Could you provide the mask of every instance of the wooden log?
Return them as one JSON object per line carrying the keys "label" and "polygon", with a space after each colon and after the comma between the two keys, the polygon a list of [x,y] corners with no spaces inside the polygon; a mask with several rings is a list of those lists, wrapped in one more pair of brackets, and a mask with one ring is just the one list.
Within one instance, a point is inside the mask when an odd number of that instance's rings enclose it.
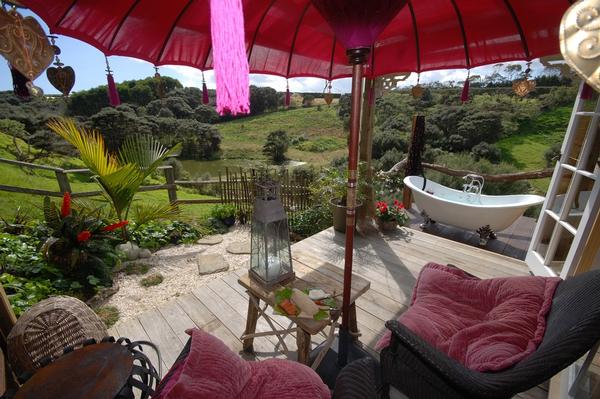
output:
{"label": "wooden log", "polygon": [[[477,174],[483,177],[487,182],[505,182],[532,179],[538,179],[551,177],[554,171],[554,168],[547,168],[535,171],[531,171],[508,173],[492,175],[490,174],[484,174],[468,170],[454,169],[442,165],[427,163],[421,163],[425,168],[438,171],[451,176],[461,177],[470,174]],[[380,174],[385,175],[395,174],[403,171],[407,161],[406,157],[387,171],[381,171]]]}
{"label": "wooden log", "polygon": [[164,171],[166,182],[169,187],[167,188],[169,201],[172,205],[173,204],[177,201],[177,186],[175,183],[175,179],[174,170],[172,166],[171,167],[165,168]]}
{"label": "wooden log", "polygon": [[0,162],[14,165],[23,167],[27,167],[33,169],[39,169],[53,171],[63,171],[63,169],[56,167],[44,165],[35,164],[27,162],[8,159],[2,158],[0,158]]}
{"label": "wooden log", "polygon": [[300,328],[296,331],[296,337],[298,353],[297,354],[298,356],[297,361],[302,364],[309,365],[309,357],[311,346],[311,335]]}
{"label": "wooden log", "polygon": [[67,192],[71,193],[72,191],[68,178],[67,174],[63,171],[55,171],[55,173],[59,187],[59,189],[62,193],[66,193]]}
{"label": "wooden log", "polygon": [[52,191],[46,190],[34,189],[21,187],[17,187],[4,185],[0,185],[0,191],[7,191],[9,192],[20,193],[38,195],[56,197],[62,197],[64,193]]}
{"label": "wooden log", "polygon": [[362,116],[359,147],[359,161],[365,163],[364,171],[366,172],[364,176],[359,176],[359,178],[365,180],[366,184],[364,185],[362,194],[365,198],[363,206],[357,209],[357,225],[362,226],[374,217],[375,205],[375,194],[373,186],[373,177],[374,173],[372,163],[372,150],[374,119],[375,114],[374,109],[375,93],[378,85],[382,85],[382,78],[375,79],[366,77],[365,80],[365,88],[362,107]]}

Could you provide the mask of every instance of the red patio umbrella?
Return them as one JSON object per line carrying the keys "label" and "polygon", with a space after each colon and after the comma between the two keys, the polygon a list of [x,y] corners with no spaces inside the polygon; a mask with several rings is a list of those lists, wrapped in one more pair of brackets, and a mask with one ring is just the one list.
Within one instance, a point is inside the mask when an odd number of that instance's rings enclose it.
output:
{"label": "red patio umbrella", "polygon": [[[374,44],[366,71],[366,75],[377,76],[400,72],[417,72],[454,68],[469,68],[494,63],[530,59],[559,53],[558,28],[562,16],[573,0],[410,0],[381,33]],[[44,20],[52,33],[74,37],[93,45],[107,55],[119,55],[139,58],[157,65],[186,65],[205,70],[212,68],[209,0],[131,0],[109,1],[79,0],[22,0],[21,2]],[[309,0],[243,0],[245,19],[245,34],[251,72],[271,74],[287,77],[316,77],[331,79],[352,76],[344,48],[328,23]],[[364,1],[363,7],[370,7],[371,1]]]}
{"label": "red patio umbrella", "polygon": [[[527,60],[559,53],[558,31],[561,17],[572,2],[566,0],[372,0],[244,0],[245,35],[250,71],[290,77],[309,76],[330,79],[353,76],[353,85],[349,163],[348,200],[342,331],[347,333],[349,297],[351,280],[358,135],[360,124],[360,106],[363,72],[372,77],[400,72],[420,72],[438,69],[467,68],[506,61]],[[126,0],[118,1],[68,0],[20,0],[44,19],[52,32],[78,38],[95,46],[108,55],[120,55],[140,58],[156,65],[171,64],[192,66],[204,70],[212,67],[208,0]],[[345,352],[340,358],[341,365],[345,364]]]}

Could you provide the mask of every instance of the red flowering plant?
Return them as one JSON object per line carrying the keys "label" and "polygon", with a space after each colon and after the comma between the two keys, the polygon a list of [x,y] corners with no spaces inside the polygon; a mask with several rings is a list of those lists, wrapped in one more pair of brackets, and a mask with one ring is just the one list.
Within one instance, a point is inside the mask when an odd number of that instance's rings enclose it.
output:
{"label": "red flowering plant", "polygon": [[115,238],[111,232],[124,227],[129,222],[125,221],[107,225],[102,218],[101,208],[92,209],[89,205],[81,203],[72,203],[71,196],[68,192],[64,194],[60,208],[46,196],[43,208],[46,224],[51,232],[42,249],[43,254],[48,260],[61,268],[64,275],[79,282],[85,286],[93,288],[98,285],[110,285],[112,281],[111,274],[112,268],[120,261],[114,247]]}
{"label": "red flowering plant", "polygon": [[385,201],[380,201],[376,202],[375,214],[379,220],[384,221],[397,221],[399,225],[403,225],[407,222],[409,218],[408,214],[405,209],[403,203],[399,202],[398,200],[394,200],[393,203],[389,204]]}

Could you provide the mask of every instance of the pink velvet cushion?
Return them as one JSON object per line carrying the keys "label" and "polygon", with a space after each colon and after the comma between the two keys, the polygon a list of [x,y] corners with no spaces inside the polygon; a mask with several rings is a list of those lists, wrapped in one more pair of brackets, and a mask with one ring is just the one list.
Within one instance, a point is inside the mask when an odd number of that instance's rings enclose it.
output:
{"label": "pink velvet cushion", "polygon": [[[411,307],[398,320],[416,334],[430,344],[459,362],[468,368],[482,372],[501,370],[512,366],[536,350],[542,339],[546,328],[546,316],[552,306],[552,299],[560,278],[548,278],[529,276],[487,279],[483,280],[470,276],[459,269],[441,265],[430,263],[422,269],[414,289]],[[376,345],[380,349],[390,344],[390,331]]]}
{"label": "pink velvet cushion", "polygon": [[257,362],[245,361],[232,351],[219,339],[199,329],[192,329],[187,331],[192,337],[189,355],[178,367],[171,379],[165,384],[158,399],[229,399],[234,398],[247,399],[329,399],[331,395],[328,388],[311,368],[293,361],[274,359]]}

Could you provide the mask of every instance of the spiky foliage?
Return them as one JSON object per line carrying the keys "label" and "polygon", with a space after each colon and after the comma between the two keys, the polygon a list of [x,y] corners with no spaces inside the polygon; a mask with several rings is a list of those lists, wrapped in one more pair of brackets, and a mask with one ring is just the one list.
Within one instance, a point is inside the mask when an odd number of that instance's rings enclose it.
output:
{"label": "spiky foliage", "polygon": [[132,207],[132,213],[133,219],[136,223],[135,230],[151,221],[164,219],[171,220],[180,216],[181,213],[179,208],[170,204],[151,203],[142,205],[137,204]]}
{"label": "spiky foliage", "polygon": [[174,155],[181,149],[179,144],[168,150],[151,136],[142,136],[138,135],[130,136],[126,139],[117,154],[112,154],[107,151],[104,141],[100,133],[96,131],[77,126],[72,119],[60,118],[48,122],[49,128],[76,148],[80,153],[81,158],[94,175],[93,179],[100,185],[105,196],[112,206],[119,220],[126,219],[134,197],[145,178],[154,172],[159,165],[169,157]]}

